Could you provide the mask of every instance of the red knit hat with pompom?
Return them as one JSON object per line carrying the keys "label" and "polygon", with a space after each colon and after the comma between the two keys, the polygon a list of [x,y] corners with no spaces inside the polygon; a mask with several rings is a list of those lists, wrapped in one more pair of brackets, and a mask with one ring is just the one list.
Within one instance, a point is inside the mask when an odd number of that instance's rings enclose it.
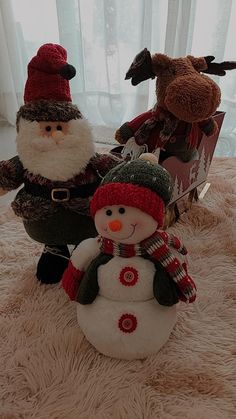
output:
{"label": "red knit hat with pompom", "polygon": [[34,102],[41,100],[62,101],[71,102],[71,97],[69,84],[69,80],[75,76],[76,72],[75,68],[71,65],[67,63],[67,52],[62,46],[55,44],[48,43],[41,46],[38,51],[36,56],[32,58],[28,66],[28,78],[25,86],[24,99],[25,103]]}

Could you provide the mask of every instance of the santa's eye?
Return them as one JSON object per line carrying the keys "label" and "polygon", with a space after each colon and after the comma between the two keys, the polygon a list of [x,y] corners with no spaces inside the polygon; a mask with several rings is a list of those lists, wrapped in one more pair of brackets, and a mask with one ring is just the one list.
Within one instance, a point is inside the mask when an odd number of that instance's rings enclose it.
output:
{"label": "santa's eye", "polygon": [[125,212],[125,208],[121,207],[122,208],[118,208],[120,209],[118,210],[120,214],[124,214]]}
{"label": "santa's eye", "polygon": [[62,131],[62,127],[63,126],[59,125],[55,128],[59,131]]}
{"label": "santa's eye", "polygon": [[51,125],[50,127],[49,125],[45,127],[45,130],[48,132],[52,131],[51,130]]}
{"label": "santa's eye", "polygon": [[106,209],[106,214],[107,216],[111,216],[112,214],[112,212],[109,208],[107,211]]}

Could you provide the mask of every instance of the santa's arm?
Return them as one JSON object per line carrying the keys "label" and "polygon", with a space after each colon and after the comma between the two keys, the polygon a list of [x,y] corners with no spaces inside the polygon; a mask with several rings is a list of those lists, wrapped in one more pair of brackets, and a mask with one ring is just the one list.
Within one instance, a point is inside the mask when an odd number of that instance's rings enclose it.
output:
{"label": "santa's arm", "polygon": [[116,141],[117,141],[121,144],[125,144],[128,140],[129,139],[134,136],[134,134],[145,121],[153,116],[153,110],[149,110],[149,111],[143,113],[139,115],[132,120],[128,122],[126,122],[116,131],[115,136]]}
{"label": "santa's arm", "polygon": [[0,161],[0,195],[4,195],[6,193],[10,191],[18,188],[23,182],[24,169],[22,164],[18,156],[16,156],[8,160]]}
{"label": "santa's arm", "polygon": [[99,254],[100,250],[98,240],[98,238],[89,238],[80,243],[73,252],[69,262],[68,266],[63,275],[61,284],[63,288],[68,295],[71,300],[75,300],[78,292],[81,281],[86,270],[88,266],[95,257]]}

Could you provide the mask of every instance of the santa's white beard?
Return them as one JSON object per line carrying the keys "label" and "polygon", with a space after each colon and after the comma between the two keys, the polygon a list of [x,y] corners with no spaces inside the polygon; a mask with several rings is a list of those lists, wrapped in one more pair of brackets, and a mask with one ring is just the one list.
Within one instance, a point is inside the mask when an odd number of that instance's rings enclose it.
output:
{"label": "santa's white beard", "polygon": [[95,150],[93,141],[92,130],[88,122],[84,119],[73,120],[69,121],[68,131],[63,140],[58,143],[55,142],[52,137],[42,136],[39,135],[39,124],[36,122],[30,122],[21,118],[19,126],[19,132],[16,139],[18,155],[25,169],[35,175],[40,175],[51,180],[60,181],[65,181],[82,172],[86,167],[90,159],[94,154]]}

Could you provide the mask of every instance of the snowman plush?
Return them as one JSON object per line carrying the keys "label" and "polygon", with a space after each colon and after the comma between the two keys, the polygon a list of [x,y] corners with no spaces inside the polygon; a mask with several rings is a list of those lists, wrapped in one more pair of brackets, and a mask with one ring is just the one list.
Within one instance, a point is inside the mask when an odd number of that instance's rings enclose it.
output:
{"label": "snowman plush", "polygon": [[[173,187],[171,178],[168,172],[155,162],[155,156],[146,153],[141,158],[118,165],[107,174],[92,198],[90,208],[99,236],[85,240],[74,250],[62,280],[62,286],[71,299],[77,301],[77,316],[79,325],[87,338],[97,350],[108,356],[123,359],[135,359],[144,358],[158,351],[167,341],[176,322],[176,304],[181,300],[191,303],[196,299],[196,286],[187,271],[186,264],[177,257],[174,252],[186,255],[187,251],[178,238],[162,230],[165,208],[171,197]],[[171,251],[172,246],[175,251]]]}
{"label": "snowman plush", "polygon": [[22,186],[12,203],[12,207],[16,215],[22,218],[26,232],[34,240],[44,244],[44,248],[37,265],[36,277],[43,283],[54,283],[59,282],[68,263],[70,255],[67,244],[76,245],[88,237],[95,237],[97,233],[93,221],[89,213],[89,201],[105,174],[121,161],[110,154],[96,154],[91,126],[81,113],[77,106],[72,103],[69,81],[77,73],[72,65],[67,63],[67,52],[61,45],[51,44],[43,44],[29,63],[24,95],[24,104],[19,109],[16,122],[17,132],[16,142],[18,155],[8,160],[0,162],[0,195]]}

